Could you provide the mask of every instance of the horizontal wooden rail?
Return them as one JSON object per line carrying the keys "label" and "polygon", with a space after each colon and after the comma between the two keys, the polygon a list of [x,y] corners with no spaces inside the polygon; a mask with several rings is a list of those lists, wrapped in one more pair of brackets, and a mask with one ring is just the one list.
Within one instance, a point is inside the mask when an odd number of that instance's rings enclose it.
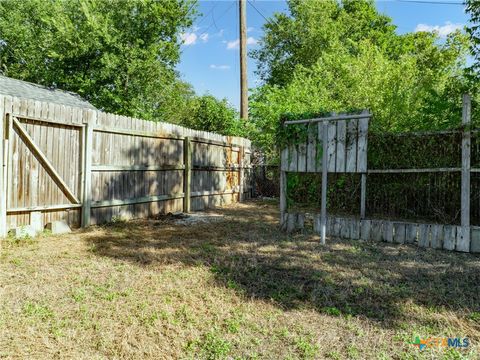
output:
{"label": "horizontal wooden rail", "polygon": [[[127,205],[145,203],[177,199],[184,198],[184,193],[174,193],[176,194],[153,196],[148,196],[139,198],[120,200],[113,200],[93,201],[91,207],[94,208],[106,207]],[[239,191],[238,187],[233,188],[235,189],[223,190],[204,191],[192,192],[190,197],[196,197],[209,196],[231,194],[238,193]]]}
{"label": "horizontal wooden rail", "polygon": [[152,165],[141,166],[141,165],[136,166],[126,165],[96,165],[92,166],[92,172],[103,172],[126,171],[161,171],[178,170],[182,170],[186,167],[182,164],[173,164],[171,165],[162,165],[158,166]]}
{"label": "horizontal wooden rail", "polygon": [[[154,132],[145,131],[129,129],[123,129],[113,128],[97,125],[94,128],[94,132],[99,132],[113,134],[134,136],[141,137],[162,139],[183,141],[186,137],[184,136],[172,134],[162,134]],[[233,151],[239,151],[239,144],[207,139],[199,137],[190,137],[191,141],[194,142],[215,145],[227,147],[231,147]]]}
{"label": "horizontal wooden rail", "polygon": [[131,199],[115,200],[92,201],[91,207],[93,208],[106,207],[127,205],[153,202],[170,200],[183,198],[185,193],[176,193],[172,194],[153,196],[149,196]]}
{"label": "horizontal wooden rail", "polygon": [[283,125],[302,124],[320,122],[326,121],[339,120],[360,119],[368,118],[372,117],[372,114],[368,113],[364,114],[352,115],[339,115],[326,117],[316,118],[301,120],[295,120],[285,121]]}
{"label": "horizontal wooden rail", "polygon": [[37,206],[29,207],[15,208],[7,209],[7,213],[20,213],[24,212],[43,211],[48,211],[63,210],[80,208],[83,206],[80,204],[60,204],[58,205],[51,205]]}
{"label": "horizontal wooden rail", "polygon": [[234,187],[236,188],[228,190],[223,190],[203,191],[193,192],[191,193],[191,197],[199,197],[206,196],[221,195],[238,193],[239,191],[238,187]]}
{"label": "horizontal wooden rail", "polygon": [[241,167],[241,166],[237,164],[233,164],[229,166],[194,166],[193,165],[192,170],[203,171],[234,171],[242,169],[246,169],[248,167]]}
{"label": "horizontal wooden rail", "polygon": [[[175,165],[165,165],[157,166],[151,165],[141,166],[119,165],[96,165],[92,166],[92,172],[104,172],[127,171],[159,171],[180,170],[184,170],[186,165],[180,164]],[[237,171],[243,169],[250,169],[252,166],[244,166],[242,167],[237,164],[233,164],[233,165],[225,167],[205,166],[196,166],[192,167],[192,170],[201,171]]]}
{"label": "horizontal wooden rail", "polygon": [[232,151],[239,151],[239,144],[232,143],[214,140],[212,140],[196,137],[190,137],[191,141],[194,142],[206,144],[217,145],[217,146],[230,147],[232,148]]}
{"label": "horizontal wooden rail", "polygon": [[[450,168],[429,168],[407,169],[371,169],[367,170],[367,174],[396,173],[417,173],[440,172],[460,172],[462,168],[458,167],[454,167]],[[267,169],[279,169],[281,165],[251,165],[244,168],[260,168],[264,167]],[[480,173],[480,168],[472,168],[469,170],[473,173]]]}
{"label": "horizontal wooden rail", "polygon": [[82,128],[85,126],[84,124],[68,123],[58,121],[54,121],[49,119],[31,116],[17,114],[12,112],[11,116],[16,118],[35,121],[37,122],[41,122],[55,125],[60,126],[72,127],[77,128]]}
{"label": "horizontal wooden rail", "polygon": [[182,136],[176,136],[172,134],[163,134],[152,132],[138,130],[128,129],[118,129],[107,127],[96,125],[94,128],[94,132],[99,132],[112,134],[125,135],[141,137],[152,138],[164,139],[173,140],[182,140],[185,138]]}
{"label": "horizontal wooden rail", "polygon": [[367,174],[372,174],[393,173],[419,173],[440,172],[460,172],[462,168],[457,168],[453,167],[455,168],[429,168],[407,169],[371,169],[367,170]]}
{"label": "horizontal wooden rail", "polygon": [[424,136],[443,135],[462,134],[462,130],[458,130],[455,129],[451,130],[429,131],[421,131],[403,132],[399,132],[397,133],[393,132],[381,133],[377,133],[373,132],[371,135],[380,137],[383,136],[393,136],[397,137]]}

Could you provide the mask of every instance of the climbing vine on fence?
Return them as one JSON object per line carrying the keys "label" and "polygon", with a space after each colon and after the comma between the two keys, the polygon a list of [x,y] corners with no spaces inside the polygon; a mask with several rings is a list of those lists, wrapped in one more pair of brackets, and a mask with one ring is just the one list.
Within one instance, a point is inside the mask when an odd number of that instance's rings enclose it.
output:
{"label": "climbing vine on fence", "polygon": [[368,136],[368,169],[410,169],[433,168],[448,168],[461,166],[461,146],[462,132],[453,130],[455,131],[431,133],[388,133],[370,132]]}

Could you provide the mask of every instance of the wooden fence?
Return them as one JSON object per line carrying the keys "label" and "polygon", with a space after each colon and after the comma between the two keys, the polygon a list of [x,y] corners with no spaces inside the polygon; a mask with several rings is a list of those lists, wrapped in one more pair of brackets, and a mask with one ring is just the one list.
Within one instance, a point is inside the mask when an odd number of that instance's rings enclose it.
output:
{"label": "wooden fence", "polygon": [[[323,149],[329,156],[314,172],[322,172],[322,206],[320,214],[314,212],[312,221],[315,231],[321,234],[345,238],[373,240],[402,243],[415,243],[422,247],[429,247],[466,252],[480,252],[480,227],[472,226],[471,215],[477,213],[471,209],[473,203],[477,210],[479,198],[471,195],[478,194],[478,181],[472,182],[470,178],[479,173],[478,160],[474,161],[478,167],[472,167],[472,133],[478,138],[478,130],[471,129],[471,101],[468,95],[463,96],[463,111],[460,130],[415,134],[411,136],[427,136],[451,135],[460,136],[460,143],[458,147],[454,146],[448,159],[459,163],[447,167],[434,165],[417,168],[367,168],[366,154],[367,141],[365,139],[365,167],[358,168],[359,140],[357,144],[357,167],[352,166],[349,172],[348,167],[349,146],[338,145],[338,129],[346,127],[338,122],[334,123],[334,118],[325,119],[317,128],[336,127],[337,139],[333,142],[323,136]],[[428,223],[420,218],[400,219],[389,219],[388,215],[377,212],[371,218],[366,210],[369,194],[367,187],[368,178],[382,174],[395,177],[411,174],[458,174],[458,184],[452,179],[448,179],[454,189],[458,189],[458,205],[459,223]],[[360,173],[360,182],[359,213],[352,216],[338,215],[327,216],[325,207],[327,189],[326,172],[347,173]],[[292,160],[290,155],[283,155],[282,159],[280,184],[282,189],[280,195],[281,223],[286,232],[302,229],[309,220],[304,212],[289,210],[286,205],[286,177],[289,172],[305,172],[304,168],[297,165],[299,160],[298,149],[304,145],[297,145],[297,152]],[[437,164],[445,159],[426,158],[424,163]],[[440,203],[448,201],[449,197],[444,196],[434,199]],[[397,153],[398,157],[408,157],[408,154]],[[388,204],[389,198],[382,198],[383,202]],[[303,120],[303,123],[309,123],[313,120]],[[374,149],[382,153],[382,147]],[[342,134],[341,142],[346,141]],[[302,122],[296,121],[290,123],[297,124]],[[284,153],[291,152],[285,148]],[[320,135],[316,141],[321,141]],[[333,151],[335,156],[330,156]],[[355,155],[351,155],[352,161]],[[338,166],[339,158],[341,166]]]}
{"label": "wooden fence", "polygon": [[0,149],[2,164],[0,171],[0,236],[5,236],[8,230],[33,223],[42,225],[55,220],[65,220],[72,228],[107,222],[117,218],[140,218],[163,212],[192,211],[234,202],[249,196],[250,152],[250,140],[193,130],[171,124],[147,121],[91,110],[0,95],[0,137],[3,143]]}

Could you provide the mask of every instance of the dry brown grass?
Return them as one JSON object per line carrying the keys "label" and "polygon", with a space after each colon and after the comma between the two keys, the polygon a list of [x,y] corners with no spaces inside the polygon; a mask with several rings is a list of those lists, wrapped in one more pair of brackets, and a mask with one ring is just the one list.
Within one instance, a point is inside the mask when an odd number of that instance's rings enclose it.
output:
{"label": "dry brown grass", "polygon": [[[7,242],[1,255],[0,272],[0,357],[13,358],[252,358],[309,358],[354,359],[479,358],[480,324],[480,256],[421,249],[409,246],[330,239],[325,247],[319,246],[318,237],[310,233],[287,236],[277,231],[277,205],[270,203],[251,202],[217,210],[225,216],[220,221],[184,226],[157,220],[120,223],[60,237],[48,236],[35,241]],[[420,352],[409,343],[417,336],[469,337],[472,345],[464,350],[436,349]]]}

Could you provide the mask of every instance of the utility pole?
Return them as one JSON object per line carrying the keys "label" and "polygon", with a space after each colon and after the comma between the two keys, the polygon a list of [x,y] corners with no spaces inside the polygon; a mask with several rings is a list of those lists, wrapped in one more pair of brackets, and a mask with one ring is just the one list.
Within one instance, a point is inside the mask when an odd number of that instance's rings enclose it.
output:
{"label": "utility pole", "polygon": [[247,73],[247,43],[246,20],[246,0],[239,0],[239,6],[240,24],[239,28],[240,34],[239,33],[240,45],[240,85],[241,89],[240,100],[240,117],[245,120],[248,120],[248,96]]}

